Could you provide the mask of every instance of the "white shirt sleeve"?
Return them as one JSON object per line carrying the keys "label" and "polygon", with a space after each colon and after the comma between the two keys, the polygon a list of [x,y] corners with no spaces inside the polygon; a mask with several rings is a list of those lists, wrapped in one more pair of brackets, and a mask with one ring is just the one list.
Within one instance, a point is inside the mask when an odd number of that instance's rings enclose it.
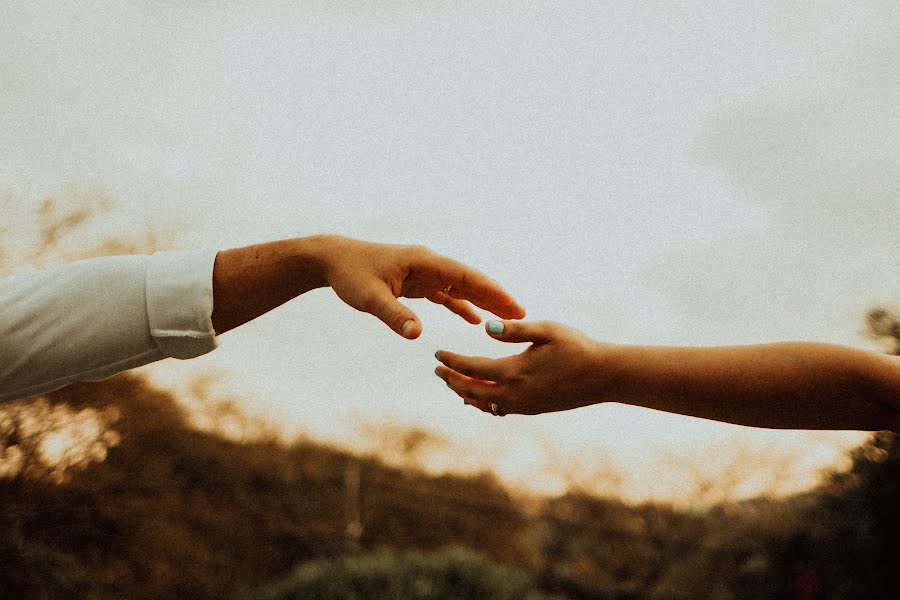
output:
{"label": "white shirt sleeve", "polygon": [[161,252],[150,256],[142,255],[96,258],[42,271],[0,279],[0,402],[47,392],[79,380],[103,379],[116,373],[168,357],[187,359],[209,352],[219,345],[211,321],[213,305],[212,276],[215,252]]}

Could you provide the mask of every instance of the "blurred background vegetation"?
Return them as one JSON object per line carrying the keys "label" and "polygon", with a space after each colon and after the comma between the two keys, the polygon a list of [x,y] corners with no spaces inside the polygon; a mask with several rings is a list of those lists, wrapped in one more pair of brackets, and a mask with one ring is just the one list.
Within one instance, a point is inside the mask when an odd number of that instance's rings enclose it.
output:
{"label": "blurred background vegetation", "polygon": [[[263,423],[244,417],[234,402],[204,396],[202,380],[195,388],[203,402],[193,405],[131,372],[101,382],[76,384],[46,396],[0,405],[0,596],[7,598],[236,598],[255,600],[366,598],[606,599],[895,598],[900,578],[900,552],[896,547],[900,501],[900,445],[893,434],[879,433],[853,452],[851,469],[826,475],[818,487],[787,498],[761,497],[686,509],[658,503],[631,504],[574,490],[556,497],[536,497],[506,489],[490,472],[475,476],[431,475],[412,460],[402,466],[302,439],[285,440]],[[152,235],[143,240],[108,238],[77,253],[60,253],[108,203],[95,195],[63,206],[49,199],[40,206],[31,246],[2,249],[3,272],[87,255],[152,249],[165,242]],[[888,352],[900,352],[900,317],[887,308],[876,308],[865,317],[870,337]],[[390,432],[412,454],[430,439],[426,431]]]}

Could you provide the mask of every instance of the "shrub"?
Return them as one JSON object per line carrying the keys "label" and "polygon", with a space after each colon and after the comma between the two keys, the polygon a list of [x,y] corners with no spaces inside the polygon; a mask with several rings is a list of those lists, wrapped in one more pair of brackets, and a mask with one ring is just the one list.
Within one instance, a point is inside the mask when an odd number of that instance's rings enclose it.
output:
{"label": "shrub", "polygon": [[398,553],[383,550],[364,555],[326,560],[314,560],[302,564],[287,578],[244,594],[241,600],[291,600],[295,599],[338,600],[392,600],[396,599],[461,600],[474,598],[488,600],[548,600],[552,598],[537,591],[533,577],[526,572],[497,564],[478,554],[459,548],[449,548],[437,554],[428,555],[417,552]]}

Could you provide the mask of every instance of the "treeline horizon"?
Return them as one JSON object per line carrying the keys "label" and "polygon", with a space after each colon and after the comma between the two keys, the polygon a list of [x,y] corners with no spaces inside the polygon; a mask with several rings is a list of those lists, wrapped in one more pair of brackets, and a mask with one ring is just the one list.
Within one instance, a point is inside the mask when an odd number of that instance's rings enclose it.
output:
{"label": "treeline horizon", "polygon": [[88,451],[51,463],[41,457],[42,437],[55,432],[35,430],[25,401],[5,406],[2,411],[3,457],[16,463],[0,479],[0,595],[13,598],[229,598],[289,576],[299,564],[388,551],[433,554],[452,548],[467,548],[491,564],[519,569],[532,575],[541,592],[564,598],[714,598],[726,591],[735,598],[786,597],[805,584],[837,598],[857,598],[874,583],[894,581],[899,570],[890,535],[897,532],[893,516],[900,501],[900,451],[893,435],[878,435],[854,452],[853,469],[834,475],[812,491],[782,499],[762,498],[718,504],[700,513],[657,502],[631,503],[578,491],[538,498],[517,496],[492,475],[435,475],[304,440],[289,442],[263,438],[240,441],[197,427],[177,397],[135,374],[123,374],[102,382],[75,384],[47,396],[41,414],[102,424],[82,427]]}

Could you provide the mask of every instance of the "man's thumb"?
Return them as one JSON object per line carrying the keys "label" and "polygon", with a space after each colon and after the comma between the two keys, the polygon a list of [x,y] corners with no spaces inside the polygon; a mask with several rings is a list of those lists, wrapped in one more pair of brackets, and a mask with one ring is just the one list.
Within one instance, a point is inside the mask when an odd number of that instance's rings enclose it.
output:
{"label": "man's thumb", "polygon": [[386,287],[377,291],[372,299],[369,312],[381,320],[390,328],[398,334],[407,339],[415,339],[421,334],[422,326],[414,312],[399,302]]}

